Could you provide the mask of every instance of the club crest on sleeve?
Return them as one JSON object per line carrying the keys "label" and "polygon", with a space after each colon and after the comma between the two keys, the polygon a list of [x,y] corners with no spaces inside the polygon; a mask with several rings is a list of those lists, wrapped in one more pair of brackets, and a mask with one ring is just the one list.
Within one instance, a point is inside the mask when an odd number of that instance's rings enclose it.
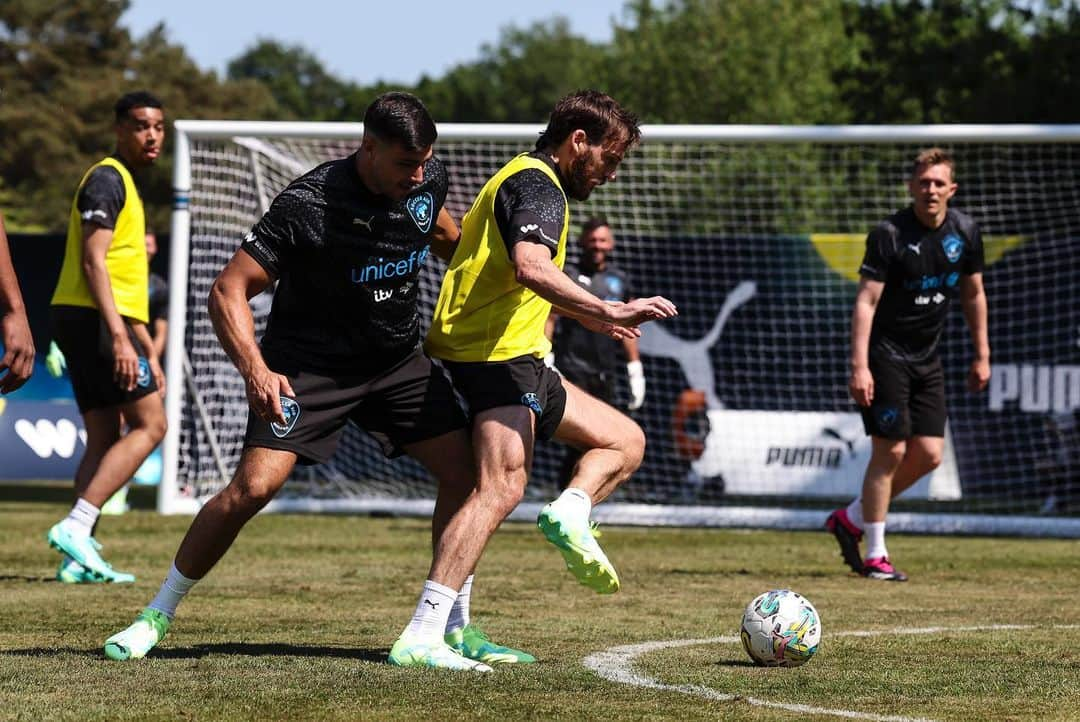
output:
{"label": "club crest on sleeve", "polygon": [[422,233],[427,233],[431,230],[434,210],[434,203],[433,198],[430,192],[423,192],[408,198],[405,203],[406,209],[414,222]]}
{"label": "club crest on sleeve", "polygon": [[538,397],[535,393],[530,392],[521,396],[520,400],[521,404],[531,409],[538,417],[542,415],[543,409]]}
{"label": "club crest on sleeve", "polygon": [[295,400],[284,396],[279,397],[282,409],[286,422],[284,425],[274,422],[270,423],[271,429],[275,436],[279,438],[285,437],[293,429],[300,414],[300,406]]}
{"label": "club crest on sleeve", "polygon": [[950,233],[942,241],[942,247],[949,262],[954,263],[958,261],[962,254],[964,245],[963,240],[954,234]]}
{"label": "club crest on sleeve", "polygon": [[149,387],[152,378],[148,361],[145,357],[138,357],[138,366],[137,385],[140,387],[145,388]]}

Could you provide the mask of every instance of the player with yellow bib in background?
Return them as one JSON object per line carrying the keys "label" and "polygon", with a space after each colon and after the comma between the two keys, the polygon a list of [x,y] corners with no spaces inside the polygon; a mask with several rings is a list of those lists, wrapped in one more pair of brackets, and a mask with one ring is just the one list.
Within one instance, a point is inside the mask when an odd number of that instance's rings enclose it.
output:
{"label": "player with yellow bib in background", "polygon": [[48,543],[64,555],[56,578],[67,583],[135,581],[132,575],[115,571],[99,554],[100,546],[93,536],[102,505],[123,485],[164,437],[166,425],[163,402],[164,378],[148,332],[148,275],[144,211],[133,173],[154,163],[163,148],[165,128],[161,102],[150,93],[139,91],[123,95],[115,105],[116,152],[93,165],[81,179],[71,208],[63,266],[52,300],[53,337],[65,356],[75,397],[86,428],[86,446],[75,476],[76,502],[68,516],[48,530]]}

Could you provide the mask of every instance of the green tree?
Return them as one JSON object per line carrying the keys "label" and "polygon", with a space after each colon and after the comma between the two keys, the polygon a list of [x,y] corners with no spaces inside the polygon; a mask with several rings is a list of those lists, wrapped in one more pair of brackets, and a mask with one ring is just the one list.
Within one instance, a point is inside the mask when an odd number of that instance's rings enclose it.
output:
{"label": "green tree", "polygon": [[[119,21],[128,6],[127,0],[7,0],[0,4],[0,175],[7,203],[14,204],[4,211],[15,227],[65,230],[73,192],[87,167],[114,149],[112,104],[124,92],[143,87],[161,97],[169,120],[184,117],[273,117],[280,113],[266,87],[253,81],[221,83],[213,72],[201,72],[180,47],[169,43],[162,26],[135,40]],[[164,158],[139,181],[151,223],[158,228],[167,228],[171,198],[171,145],[167,138]]]}
{"label": "green tree", "polygon": [[227,64],[227,78],[233,81],[257,81],[268,89],[278,105],[284,118],[317,121],[355,119],[355,110],[348,101],[353,94],[354,86],[331,75],[314,55],[300,46],[286,46],[272,40],[260,39],[253,47]]}
{"label": "green tree", "polygon": [[649,122],[678,123],[841,123],[848,116],[832,76],[857,58],[846,43],[842,0],[824,0],[808,3],[797,0],[751,0],[719,3],[708,0],[674,0],[661,7],[649,0],[636,0],[627,4],[628,22],[617,25],[608,65],[612,92]]}
{"label": "green tree", "polygon": [[585,87],[602,87],[605,83],[602,73],[603,48],[571,32],[568,21],[560,16],[522,28],[512,26],[502,29],[498,43],[481,47],[481,60],[456,66],[440,79],[422,78],[415,90],[440,121],[469,122],[544,122],[556,100],[573,90]]}
{"label": "green tree", "polygon": [[848,33],[860,50],[858,63],[837,75],[855,123],[963,123],[1074,121],[1080,108],[1078,78],[1080,19],[1075,3],[1046,2],[1036,3],[1004,0],[864,0],[848,4]]}

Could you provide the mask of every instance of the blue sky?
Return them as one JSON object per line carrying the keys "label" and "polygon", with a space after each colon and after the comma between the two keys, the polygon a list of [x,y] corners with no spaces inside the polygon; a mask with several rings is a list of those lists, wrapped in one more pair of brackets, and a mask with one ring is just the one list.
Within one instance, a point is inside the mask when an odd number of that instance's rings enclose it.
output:
{"label": "blue sky", "polygon": [[424,73],[436,78],[455,65],[477,59],[483,43],[496,44],[501,29],[511,24],[522,28],[534,21],[561,15],[569,19],[573,32],[595,41],[610,41],[612,19],[621,19],[625,0],[419,0],[393,2],[365,0],[263,0],[259,4],[226,0],[134,0],[120,22],[140,36],[159,22],[165,23],[170,41],[184,46],[187,52],[201,67],[223,73],[226,63],[253,45],[260,38],[268,38],[289,44],[299,44],[318,57],[328,71],[341,78],[365,84],[380,80],[412,84]]}

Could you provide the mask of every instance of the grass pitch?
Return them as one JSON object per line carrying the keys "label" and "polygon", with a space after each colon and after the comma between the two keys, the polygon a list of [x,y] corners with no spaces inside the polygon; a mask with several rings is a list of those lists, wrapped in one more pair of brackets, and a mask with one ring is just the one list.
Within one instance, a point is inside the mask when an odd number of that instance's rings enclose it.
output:
{"label": "grass pitch", "polygon": [[[476,579],[472,613],[494,639],[536,653],[538,665],[499,668],[487,675],[392,668],[385,661],[389,646],[408,620],[429,564],[429,533],[426,521],[332,516],[262,516],[249,524],[230,553],[183,603],[170,634],[148,659],[124,663],[106,661],[100,651],[103,639],[127,625],[156,592],[190,519],[137,512],[103,520],[99,533],[107,560],[139,577],[135,585],[70,587],[52,581],[59,556],[45,546],[44,532],[68,510],[65,504],[0,502],[0,718],[89,720],[632,719],[826,720],[847,719],[1076,720],[1080,714],[1080,547],[1077,541],[891,536],[890,553],[912,579],[906,584],[875,582],[847,575],[830,534],[802,532],[605,528],[601,542],[619,570],[624,589],[609,597],[597,596],[571,579],[559,555],[532,525],[506,524],[490,545]],[[823,618],[823,644],[811,663],[793,670],[754,668],[735,639],[742,609],[758,593],[777,586],[793,588],[812,600]],[[616,646],[657,642],[629,664],[634,684],[610,681],[584,666],[583,659]],[[730,637],[674,648],[667,641]]]}

